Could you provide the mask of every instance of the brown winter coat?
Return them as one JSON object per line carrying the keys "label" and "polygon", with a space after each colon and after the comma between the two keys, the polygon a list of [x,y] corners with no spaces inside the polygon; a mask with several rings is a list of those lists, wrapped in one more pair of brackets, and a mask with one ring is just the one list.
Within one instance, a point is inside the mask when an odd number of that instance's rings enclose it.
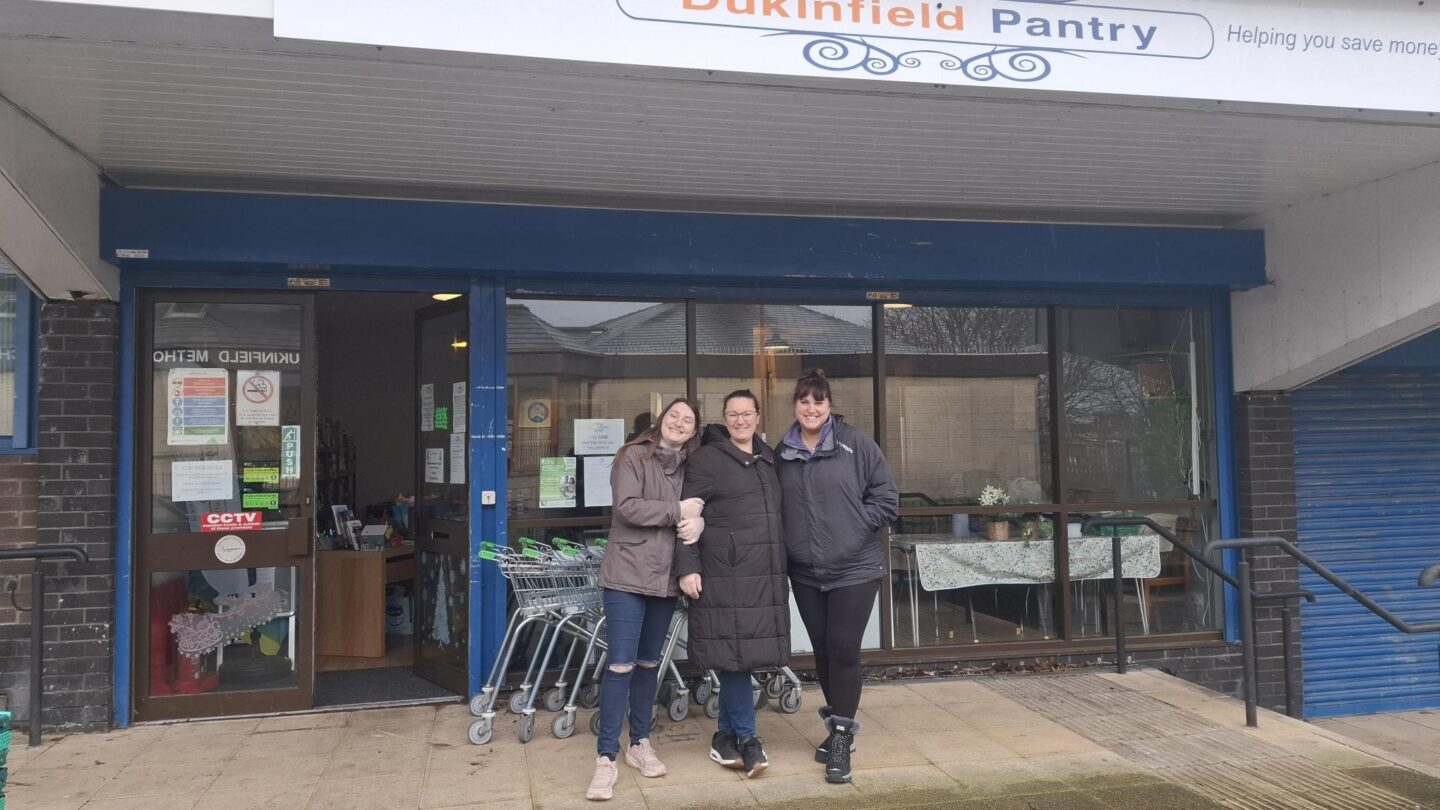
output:
{"label": "brown winter coat", "polygon": [[704,446],[688,459],[683,496],[703,498],[705,526],[698,544],[679,545],[676,554],[676,576],[701,573],[701,597],[689,604],[688,658],[706,669],[741,672],[787,664],[790,650],[789,625],[790,614],[785,547],[781,531],[780,494],[773,451],[756,437],[753,455],[736,448],[722,427],[713,425],[704,432]]}
{"label": "brown winter coat", "polygon": [[611,474],[613,509],[607,549],[602,563],[599,584],[604,588],[651,596],[676,596],[679,592],[672,570],[676,537],[675,528],[679,521],[685,451],[659,448],[647,459],[652,442],[647,441],[624,448],[612,465]]}

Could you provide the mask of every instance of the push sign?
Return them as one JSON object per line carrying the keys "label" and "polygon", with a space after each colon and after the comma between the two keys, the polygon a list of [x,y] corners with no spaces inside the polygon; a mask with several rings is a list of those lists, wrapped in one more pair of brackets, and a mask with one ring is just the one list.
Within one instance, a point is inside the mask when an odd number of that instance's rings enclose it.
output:
{"label": "push sign", "polygon": [[300,475],[300,425],[290,425],[281,427],[281,456],[280,479],[298,479]]}
{"label": "push sign", "polygon": [[203,513],[201,521],[201,532],[211,532],[257,530],[262,529],[263,517],[262,512],[223,512],[221,513]]}

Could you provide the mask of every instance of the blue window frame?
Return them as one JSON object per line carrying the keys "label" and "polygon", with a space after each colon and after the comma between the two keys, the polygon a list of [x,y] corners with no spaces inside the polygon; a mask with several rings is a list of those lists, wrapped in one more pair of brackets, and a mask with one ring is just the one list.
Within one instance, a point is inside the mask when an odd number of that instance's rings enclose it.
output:
{"label": "blue window frame", "polygon": [[0,454],[30,453],[35,451],[36,357],[38,304],[26,286],[10,268],[0,265]]}

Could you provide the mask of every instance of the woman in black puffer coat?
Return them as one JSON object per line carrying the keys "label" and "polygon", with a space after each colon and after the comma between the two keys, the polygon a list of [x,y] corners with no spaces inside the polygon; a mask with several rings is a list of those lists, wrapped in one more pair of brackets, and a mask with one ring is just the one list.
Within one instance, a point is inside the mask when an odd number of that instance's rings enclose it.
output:
{"label": "woman in black puffer coat", "polygon": [[704,501],[705,527],[697,543],[676,542],[675,568],[681,590],[690,598],[687,651],[691,660],[704,668],[715,670],[720,680],[720,714],[710,753],[712,760],[756,777],[768,764],[761,740],[756,736],[755,713],[750,681],[754,669],[787,665],[789,658],[789,604],[785,545],[781,531],[780,492],[773,451],[755,436],[759,420],[758,400],[746,389],[729,394],[724,403],[725,427],[710,425],[705,432],[702,447],[688,458],[682,499],[698,498]]}

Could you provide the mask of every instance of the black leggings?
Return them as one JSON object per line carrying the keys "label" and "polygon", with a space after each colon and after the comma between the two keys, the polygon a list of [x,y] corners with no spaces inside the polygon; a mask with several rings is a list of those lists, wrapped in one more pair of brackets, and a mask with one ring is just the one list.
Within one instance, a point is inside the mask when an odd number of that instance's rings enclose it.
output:
{"label": "black leggings", "polygon": [[861,642],[880,587],[880,579],[825,591],[798,583],[792,583],[792,589],[803,622],[811,640],[816,662],[816,669],[825,699],[834,715],[854,719],[859,706],[862,680],[861,663]]}

